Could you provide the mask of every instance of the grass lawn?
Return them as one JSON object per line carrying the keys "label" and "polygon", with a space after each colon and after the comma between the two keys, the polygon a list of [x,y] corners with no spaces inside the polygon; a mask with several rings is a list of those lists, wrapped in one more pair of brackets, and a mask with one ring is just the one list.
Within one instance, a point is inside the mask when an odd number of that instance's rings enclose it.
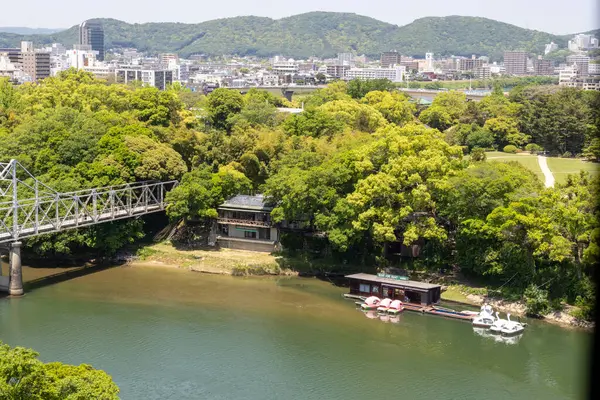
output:
{"label": "grass lawn", "polygon": [[[541,182],[545,181],[544,175],[540,167],[537,159],[537,155],[523,154],[524,153],[516,154],[512,154],[501,152],[486,152],[487,160],[490,161],[498,161],[502,162],[509,161],[516,161],[520,163],[524,166],[532,171],[537,175]],[[552,170],[552,166],[549,166],[551,170]]]}
{"label": "grass lawn", "polygon": [[565,183],[567,175],[574,174],[578,174],[582,170],[589,172],[591,176],[596,176],[600,175],[600,164],[573,158],[565,158],[549,157],[547,160],[548,166],[552,172],[557,183]]}

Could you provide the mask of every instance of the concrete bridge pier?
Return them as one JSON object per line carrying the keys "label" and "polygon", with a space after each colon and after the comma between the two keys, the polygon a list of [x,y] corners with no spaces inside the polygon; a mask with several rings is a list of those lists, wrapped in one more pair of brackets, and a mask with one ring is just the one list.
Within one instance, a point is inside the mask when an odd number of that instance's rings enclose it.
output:
{"label": "concrete bridge pier", "polygon": [[14,296],[24,295],[22,274],[21,253],[21,242],[17,241],[10,244],[8,248],[9,272],[8,277],[1,276],[1,267],[0,270],[0,290],[5,291]]}

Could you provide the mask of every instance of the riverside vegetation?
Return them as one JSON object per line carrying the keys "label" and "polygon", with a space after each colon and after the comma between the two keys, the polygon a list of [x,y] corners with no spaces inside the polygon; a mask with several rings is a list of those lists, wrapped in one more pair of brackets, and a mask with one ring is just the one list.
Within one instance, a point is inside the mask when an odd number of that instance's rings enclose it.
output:
{"label": "riverside vegetation", "polygon": [[[558,155],[582,155],[596,162],[600,157],[598,93],[552,87],[515,87],[507,99],[498,88],[480,102],[468,102],[461,92],[440,93],[429,108],[419,109],[387,81],[333,83],[304,99],[305,112],[293,116],[277,112],[276,107],[291,104],[264,91],[250,90],[245,96],[229,89],[217,89],[207,97],[186,91],[178,84],[162,92],[154,88],[109,84],[84,72],[71,70],[39,83],[13,87],[6,81],[0,81],[0,160],[17,159],[42,181],[62,191],[149,179],[179,179],[181,184],[169,194],[167,215],[172,221],[201,226],[216,215],[216,206],[233,194],[261,190],[273,206],[272,220],[302,220],[319,235],[310,238],[287,233],[280,238],[288,256],[336,263],[343,272],[354,264],[380,266],[397,265],[398,246],[420,246],[420,255],[405,266],[412,270],[452,270],[492,288],[502,287],[502,296],[525,296],[531,314],[542,314],[565,303],[576,304],[579,319],[593,319],[596,290],[592,279],[593,264],[598,259],[597,182],[585,173],[571,176],[554,188],[545,188],[535,174],[516,163],[485,162],[484,148],[542,149]],[[145,235],[144,227],[161,223],[155,217],[111,223],[27,240],[28,253],[50,256],[86,254],[107,255]]]}

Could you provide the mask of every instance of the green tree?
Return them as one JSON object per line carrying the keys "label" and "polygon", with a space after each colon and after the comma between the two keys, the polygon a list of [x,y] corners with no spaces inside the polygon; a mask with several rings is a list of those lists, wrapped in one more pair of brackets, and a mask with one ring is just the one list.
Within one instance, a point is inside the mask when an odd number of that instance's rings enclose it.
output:
{"label": "green tree", "polygon": [[37,359],[38,354],[32,350],[20,347],[11,348],[7,345],[0,342],[0,398],[4,399],[43,400],[57,400],[61,399],[76,400],[84,399],[117,400],[119,391],[109,375],[103,371],[94,369],[90,366],[84,364],[77,366],[67,365],[57,362],[45,364]]}
{"label": "green tree", "polygon": [[230,118],[241,111],[244,105],[244,100],[241,94],[235,91],[223,88],[216,89],[208,96],[206,106],[208,119],[212,126],[219,129],[230,131],[232,124]]}

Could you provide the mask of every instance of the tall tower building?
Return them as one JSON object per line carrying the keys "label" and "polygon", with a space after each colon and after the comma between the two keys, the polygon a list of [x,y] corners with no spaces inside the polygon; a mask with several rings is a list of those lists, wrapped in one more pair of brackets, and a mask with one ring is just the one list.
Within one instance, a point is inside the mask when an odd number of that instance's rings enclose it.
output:
{"label": "tall tower building", "polygon": [[506,70],[506,74],[511,75],[526,75],[527,71],[527,59],[528,53],[524,51],[504,51],[504,65]]}
{"label": "tall tower building", "polygon": [[104,60],[105,51],[104,48],[104,32],[102,24],[98,21],[91,20],[87,20],[82,23],[79,28],[79,45],[89,45],[93,51],[98,51],[97,60],[102,61]]}

